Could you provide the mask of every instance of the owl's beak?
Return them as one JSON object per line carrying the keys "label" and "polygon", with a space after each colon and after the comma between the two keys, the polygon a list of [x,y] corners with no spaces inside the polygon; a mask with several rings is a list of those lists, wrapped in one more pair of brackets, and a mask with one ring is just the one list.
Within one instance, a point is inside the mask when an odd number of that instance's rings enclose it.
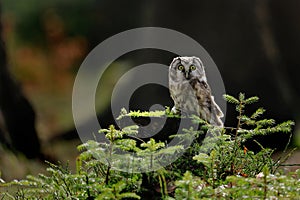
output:
{"label": "owl's beak", "polygon": [[190,75],[188,71],[184,73],[186,74],[185,75],[186,79],[189,79],[189,75]]}

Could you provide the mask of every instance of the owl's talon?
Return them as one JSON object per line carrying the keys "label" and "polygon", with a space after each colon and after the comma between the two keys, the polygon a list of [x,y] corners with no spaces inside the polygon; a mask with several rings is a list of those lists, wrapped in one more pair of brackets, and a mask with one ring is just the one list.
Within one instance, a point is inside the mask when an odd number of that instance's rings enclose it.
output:
{"label": "owl's talon", "polygon": [[175,107],[174,106],[171,110],[172,113],[175,114],[180,114],[180,110],[179,110]]}
{"label": "owl's talon", "polygon": [[173,114],[178,115],[182,117],[185,117],[189,116],[189,113],[181,110],[175,107],[173,107],[171,111]]}

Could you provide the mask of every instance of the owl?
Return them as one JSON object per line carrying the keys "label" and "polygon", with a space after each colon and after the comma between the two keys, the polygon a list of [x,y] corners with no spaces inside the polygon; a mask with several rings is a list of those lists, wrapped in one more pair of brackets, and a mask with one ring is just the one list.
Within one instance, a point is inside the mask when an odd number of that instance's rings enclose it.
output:
{"label": "owl", "polygon": [[212,96],[210,86],[208,85],[204,67],[201,60],[197,57],[175,57],[169,67],[169,88],[171,96],[174,102],[174,106],[171,111],[175,113],[188,114],[195,114],[212,125],[222,127],[223,123],[220,118],[222,118],[223,114],[221,110],[214,100],[214,97]]}

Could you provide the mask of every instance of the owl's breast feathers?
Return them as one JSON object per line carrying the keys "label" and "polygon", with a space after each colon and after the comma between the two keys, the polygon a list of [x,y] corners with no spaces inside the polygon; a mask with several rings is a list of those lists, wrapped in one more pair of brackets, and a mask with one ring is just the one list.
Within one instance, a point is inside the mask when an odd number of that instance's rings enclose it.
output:
{"label": "owl's breast feathers", "polygon": [[206,100],[208,99],[206,98],[211,96],[211,91],[209,85],[204,81],[202,81],[196,77],[194,78],[192,78],[189,82],[194,91],[196,91],[196,97],[200,104],[204,102]]}

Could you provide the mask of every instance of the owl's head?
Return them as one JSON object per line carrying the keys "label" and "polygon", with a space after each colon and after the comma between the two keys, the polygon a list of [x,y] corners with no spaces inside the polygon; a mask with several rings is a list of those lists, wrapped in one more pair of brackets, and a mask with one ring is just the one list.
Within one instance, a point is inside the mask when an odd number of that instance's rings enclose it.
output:
{"label": "owl's head", "polygon": [[197,78],[206,82],[206,77],[204,67],[201,60],[197,57],[191,56],[193,57],[189,57],[185,56],[186,57],[178,57],[174,58],[169,68],[169,78],[174,81],[188,81],[192,78]]}

